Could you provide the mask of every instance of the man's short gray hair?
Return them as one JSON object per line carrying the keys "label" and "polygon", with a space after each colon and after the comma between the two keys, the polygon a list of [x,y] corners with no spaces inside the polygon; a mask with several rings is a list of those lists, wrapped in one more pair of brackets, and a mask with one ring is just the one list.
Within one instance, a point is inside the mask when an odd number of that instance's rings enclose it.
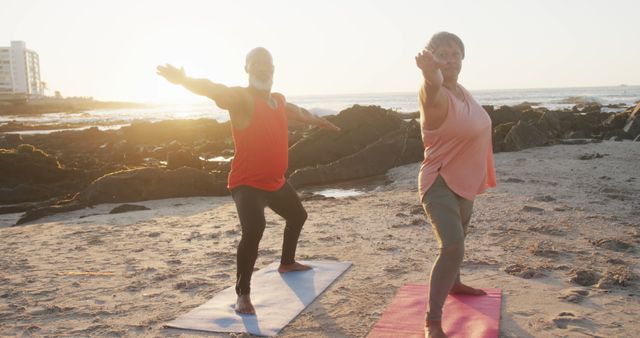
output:
{"label": "man's short gray hair", "polygon": [[258,56],[262,56],[267,55],[271,60],[272,58],[271,54],[266,48],[262,47],[256,47],[247,53],[245,61],[245,65],[248,65],[250,62],[250,60]]}

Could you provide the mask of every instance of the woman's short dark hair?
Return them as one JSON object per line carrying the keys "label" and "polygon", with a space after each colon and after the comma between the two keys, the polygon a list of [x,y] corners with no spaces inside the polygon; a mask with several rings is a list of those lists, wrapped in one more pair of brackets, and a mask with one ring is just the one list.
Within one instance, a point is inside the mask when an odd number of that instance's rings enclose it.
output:
{"label": "woman's short dark hair", "polygon": [[464,45],[460,38],[456,35],[452,33],[447,32],[439,32],[433,35],[429,41],[426,48],[430,51],[433,52],[441,46],[445,45],[449,45],[452,43],[458,46],[462,53],[462,59],[465,55],[465,50]]}

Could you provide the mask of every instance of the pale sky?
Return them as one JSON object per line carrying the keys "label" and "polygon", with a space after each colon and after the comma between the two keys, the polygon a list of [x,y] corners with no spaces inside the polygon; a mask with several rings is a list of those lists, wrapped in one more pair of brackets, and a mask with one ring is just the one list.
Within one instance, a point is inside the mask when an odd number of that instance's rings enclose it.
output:
{"label": "pale sky", "polygon": [[181,101],[197,99],[183,89],[171,85],[155,74],[155,65],[167,63],[185,67],[188,75],[207,78],[228,85],[245,85],[244,57],[251,48],[262,45],[272,52],[276,68],[274,89],[290,96],[359,93],[403,92],[416,90],[422,78],[413,59],[434,32],[447,31],[457,34],[465,43],[466,51],[460,82],[470,89],[545,88],[640,84],[640,1],[600,1],[377,1],[371,0],[277,1],[160,1],[0,0],[0,46],[8,46],[12,40],[21,40],[39,54],[42,78],[51,90],[59,90],[65,96],[92,96],[100,100]]}

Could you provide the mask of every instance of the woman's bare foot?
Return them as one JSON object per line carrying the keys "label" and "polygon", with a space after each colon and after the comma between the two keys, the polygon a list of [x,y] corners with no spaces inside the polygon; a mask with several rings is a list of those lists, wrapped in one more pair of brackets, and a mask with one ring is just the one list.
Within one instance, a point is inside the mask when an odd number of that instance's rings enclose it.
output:
{"label": "woman's bare foot", "polygon": [[447,338],[447,336],[444,332],[441,325],[441,321],[426,320],[425,327],[425,337],[428,338]]}
{"label": "woman's bare foot", "polygon": [[473,295],[486,295],[486,292],[480,289],[477,289],[466,285],[461,283],[457,284],[453,284],[455,285],[450,289],[449,294],[454,294]]}
{"label": "woman's bare foot", "polygon": [[249,294],[245,294],[243,295],[239,295],[237,299],[235,311],[238,313],[243,314],[256,314],[255,309],[252,304],[251,301],[250,296]]}
{"label": "woman's bare foot", "polygon": [[307,270],[312,269],[312,267],[296,262],[295,262],[291,264],[285,264],[287,265],[280,264],[278,271],[279,273],[283,273],[297,271],[303,271]]}

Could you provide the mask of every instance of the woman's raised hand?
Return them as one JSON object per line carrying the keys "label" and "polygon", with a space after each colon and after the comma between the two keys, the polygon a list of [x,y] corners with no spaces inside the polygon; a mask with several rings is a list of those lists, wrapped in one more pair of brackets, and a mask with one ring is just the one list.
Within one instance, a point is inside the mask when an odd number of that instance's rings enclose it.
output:
{"label": "woman's raised hand", "polygon": [[439,69],[445,66],[445,63],[437,59],[433,54],[433,53],[425,48],[415,57],[417,67],[421,69],[424,72],[434,71]]}

